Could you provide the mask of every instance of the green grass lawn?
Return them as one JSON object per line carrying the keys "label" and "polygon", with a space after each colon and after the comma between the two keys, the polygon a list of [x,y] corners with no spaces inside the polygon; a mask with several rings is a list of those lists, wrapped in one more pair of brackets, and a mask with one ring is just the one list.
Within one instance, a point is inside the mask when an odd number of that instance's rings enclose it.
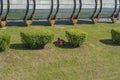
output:
{"label": "green grass lawn", "polygon": [[[21,40],[19,35],[20,31],[24,30],[30,28],[28,27],[23,27],[25,26],[20,27],[16,26],[8,26],[7,31],[12,35],[11,46],[8,50],[4,52],[0,52],[0,80],[120,80],[120,45],[116,45],[111,42],[111,37],[110,30],[113,29],[120,29],[120,23],[113,24],[109,23],[99,23],[97,24],[80,24],[75,26],[71,25],[56,25],[52,27],[48,26],[31,26],[29,27],[36,28],[48,28],[54,31],[55,35],[53,42],[45,46],[45,49],[37,50],[32,50],[26,49],[23,44],[22,46]],[[59,37],[65,40],[66,40],[65,35],[65,30],[69,29],[70,28],[76,28],[84,31],[88,33],[87,39],[85,43],[79,48],[72,48],[66,47],[62,48],[58,47],[53,44],[57,39]]]}

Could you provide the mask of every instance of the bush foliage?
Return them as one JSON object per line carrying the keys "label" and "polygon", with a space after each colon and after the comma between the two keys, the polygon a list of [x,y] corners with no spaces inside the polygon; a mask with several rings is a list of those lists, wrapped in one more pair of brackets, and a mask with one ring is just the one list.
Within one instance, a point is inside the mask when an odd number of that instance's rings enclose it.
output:
{"label": "bush foliage", "polygon": [[120,30],[118,30],[112,29],[111,32],[112,37],[112,41],[117,44],[120,44]]}
{"label": "bush foliage", "polygon": [[44,47],[47,43],[51,42],[54,36],[53,32],[51,30],[45,29],[28,29],[24,31],[23,31],[20,33],[22,41],[26,46],[27,47],[33,49],[44,48]]}
{"label": "bush foliage", "polygon": [[80,47],[78,46],[82,45],[86,38],[86,33],[77,29],[70,29],[66,31],[66,36],[68,40],[68,41],[72,47]]}
{"label": "bush foliage", "polygon": [[3,31],[0,30],[0,51],[4,51],[10,47],[10,41],[11,37],[7,32]]}

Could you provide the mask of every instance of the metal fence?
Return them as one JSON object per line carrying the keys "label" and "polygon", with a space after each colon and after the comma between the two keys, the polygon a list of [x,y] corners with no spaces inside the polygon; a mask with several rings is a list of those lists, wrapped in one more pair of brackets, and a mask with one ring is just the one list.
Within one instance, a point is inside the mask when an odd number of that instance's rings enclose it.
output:
{"label": "metal fence", "polygon": [[45,19],[49,20],[51,24],[54,24],[55,20],[58,19],[70,19],[72,20],[74,24],[78,22],[77,21],[78,19],[82,19],[86,18],[93,19],[91,20],[95,23],[97,22],[99,18],[111,18],[112,22],[114,22],[118,19],[118,15],[120,11],[120,0],[0,0],[0,11],[1,23],[2,21],[11,20],[23,20],[25,21],[30,20],[28,21],[34,20],[38,20]]}

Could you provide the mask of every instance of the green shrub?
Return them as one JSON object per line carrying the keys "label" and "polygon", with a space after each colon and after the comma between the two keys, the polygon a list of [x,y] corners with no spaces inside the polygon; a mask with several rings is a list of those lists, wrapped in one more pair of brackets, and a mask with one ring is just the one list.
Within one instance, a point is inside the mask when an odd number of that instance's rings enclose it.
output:
{"label": "green shrub", "polygon": [[11,37],[8,33],[4,31],[0,31],[0,51],[4,51],[10,47],[10,41]]}
{"label": "green shrub", "polygon": [[112,37],[112,41],[117,44],[120,44],[120,30],[118,30],[112,29],[111,32]]}
{"label": "green shrub", "polygon": [[68,41],[72,47],[80,47],[78,46],[82,45],[86,38],[86,33],[77,29],[70,29],[66,31],[66,36],[68,40]]}
{"label": "green shrub", "polygon": [[54,36],[53,32],[51,30],[45,29],[38,29],[40,30],[36,29],[28,29],[24,31],[23,31],[20,33],[22,41],[26,46],[27,47],[33,49],[35,49],[44,48],[44,47],[47,43],[51,42]]}

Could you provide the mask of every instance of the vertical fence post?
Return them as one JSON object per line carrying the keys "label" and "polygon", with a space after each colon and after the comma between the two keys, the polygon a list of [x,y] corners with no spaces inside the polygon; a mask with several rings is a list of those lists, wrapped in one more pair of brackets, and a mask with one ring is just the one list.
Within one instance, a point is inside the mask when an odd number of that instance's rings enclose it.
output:
{"label": "vertical fence post", "polygon": [[98,22],[98,17],[99,16],[95,17],[95,12],[96,14],[98,4],[98,0],[95,0],[95,9],[92,16],[91,15],[91,19],[94,24]]}
{"label": "vertical fence post", "polygon": [[[73,16],[72,20],[74,25],[76,25],[78,22],[79,15],[81,11],[82,6],[82,2],[83,1],[79,0],[79,10],[77,15],[75,16]],[[76,0],[74,2],[75,7],[74,5],[74,9],[76,9],[76,4],[77,6]]]}
{"label": "vertical fence post", "polygon": [[36,3],[36,2],[37,1],[33,0],[33,11],[30,17],[28,18],[27,18],[30,8],[29,10],[30,6],[30,2],[29,1],[31,0],[27,0],[27,7],[26,14],[24,20],[24,21],[26,24],[28,26],[32,24],[35,11],[36,7],[35,9]]}
{"label": "vertical fence post", "polygon": [[1,0],[1,4],[0,5],[1,5],[0,16],[0,27],[2,27],[1,23],[2,19],[2,15],[3,9],[3,1]]}
{"label": "vertical fence post", "polygon": [[[2,27],[6,26],[7,22],[8,13],[9,13],[10,4],[9,0],[7,0],[7,5],[6,3],[7,7],[7,12],[4,19],[3,20],[1,15],[0,23],[0,27]],[[4,3],[3,5],[3,0],[1,0],[2,11],[3,13],[3,7]],[[2,16],[2,13],[1,14]]]}
{"label": "vertical fence post", "polygon": [[[99,17],[102,10],[102,0],[100,0],[100,9],[96,16],[94,16],[94,18],[92,20],[94,24],[98,22],[99,21]],[[98,7],[98,0],[96,0],[96,4]]]}
{"label": "vertical fence post", "polygon": [[54,3],[53,0],[51,0],[51,10],[49,16],[48,15],[48,20],[51,26],[53,26],[55,23],[55,18],[51,18],[51,17],[53,10]]}
{"label": "vertical fence post", "polygon": [[28,21],[27,16],[29,9],[29,0],[27,0],[27,4],[26,11],[24,18],[24,21],[26,25],[27,26],[31,25],[32,21],[29,19]]}
{"label": "vertical fence post", "polygon": [[74,8],[71,18],[74,26],[75,25],[76,25],[78,21],[78,18],[74,18],[74,14],[76,10],[76,0],[74,0]]}
{"label": "vertical fence post", "polygon": [[115,6],[114,11],[111,17],[111,19],[113,23],[117,22],[118,18],[118,17],[115,13],[117,9],[117,0],[115,0]]}

